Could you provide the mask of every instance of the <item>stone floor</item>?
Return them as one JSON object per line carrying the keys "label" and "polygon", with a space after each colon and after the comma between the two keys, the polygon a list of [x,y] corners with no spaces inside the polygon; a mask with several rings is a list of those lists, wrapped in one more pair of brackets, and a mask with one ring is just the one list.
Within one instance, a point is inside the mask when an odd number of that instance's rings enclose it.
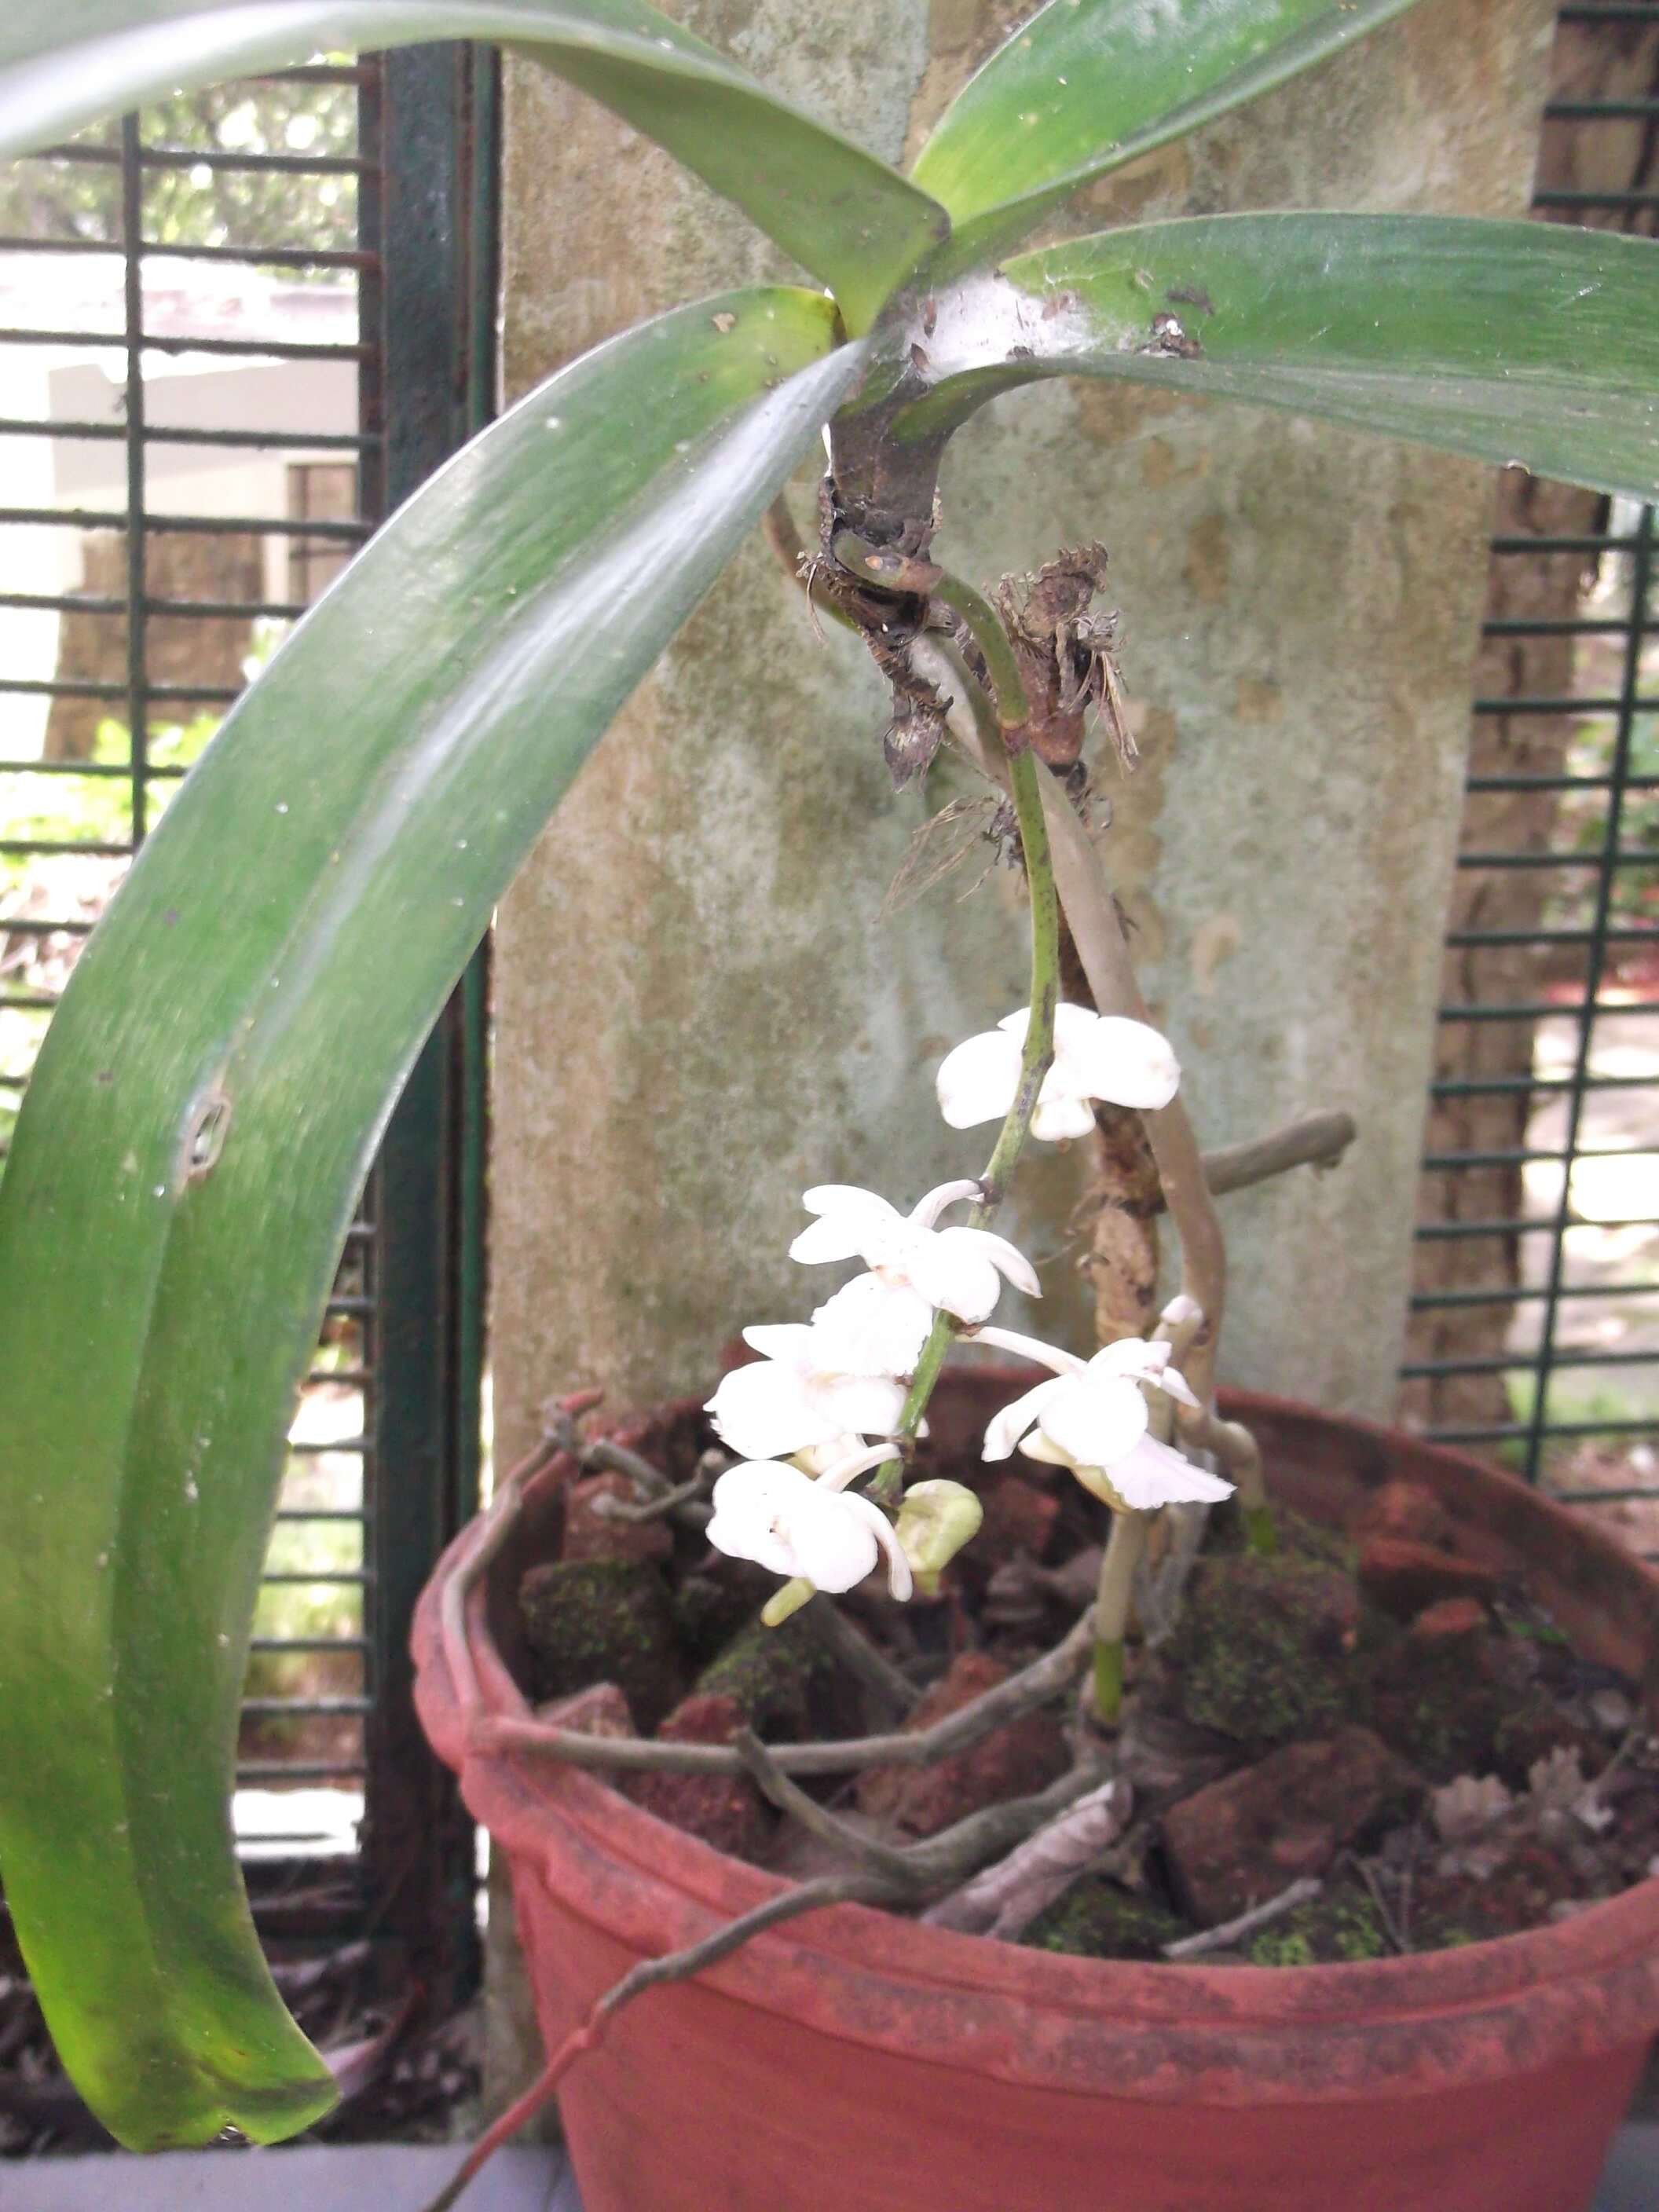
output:
{"label": "stone floor", "polygon": [[[461,2147],[373,2146],[301,2147],[280,2151],[178,2153],[143,2159],[112,2153],[0,2166],[0,2203],[7,2212],[417,2212],[446,2183],[462,2154]],[[464,2212],[582,2212],[573,2179],[557,2149],[509,2146],[494,2159],[463,2198]]]}
{"label": "stone floor", "polygon": [[[1627,2125],[1616,2141],[1591,2212],[1653,2212],[1659,2204],[1659,2122]],[[573,2195],[568,2212],[577,2212]]]}
{"label": "stone floor", "polygon": [[[36,2161],[0,2169],[0,2200],[7,2212],[416,2212],[447,2180],[457,2156],[453,2149],[391,2146],[302,2148],[277,2152],[178,2154],[143,2160],[115,2154]],[[463,2199],[462,2212],[582,2212],[573,2179],[558,2150],[510,2147],[493,2161]],[[1621,2131],[1590,2212],[1655,2212],[1659,2204],[1659,2124],[1644,2123]],[[948,2212],[948,2208],[919,2205],[918,2212]]]}

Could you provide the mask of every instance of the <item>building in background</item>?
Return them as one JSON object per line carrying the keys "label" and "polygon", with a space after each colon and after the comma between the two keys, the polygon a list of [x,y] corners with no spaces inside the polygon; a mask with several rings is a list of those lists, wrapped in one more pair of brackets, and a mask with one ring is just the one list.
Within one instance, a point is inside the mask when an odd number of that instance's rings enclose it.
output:
{"label": "building in background", "polygon": [[[351,547],[337,539],[242,529],[167,531],[166,517],[347,520],[357,513],[356,463],[325,441],[357,428],[357,295],[351,283],[293,283],[245,266],[147,255],[141,263],[145,335],[146,514],[163,523],[147,531],[144,578],[149,599],[276,606],[308,604],[343,564]],[[58,334],[50,342],[0,346],[0,420],[84,427],[83,435],[11,436],[2,449],[8,510],[64,514],[64,526],[23,521],[0,526],[0,600],[9,594],[120,597],[125,588],[126,477],[123,256],[66,250],[0,259],[0,328]],[[18,680],[119,684],[126,671],[125,617],[0,607],[0,666]],[[255,638],[255,616],[173,622],[152,617],[145,651],[154,680],[234,688]],[[107,703],[96,697],[6,693],[0,753],[8,761],[88,758]],[[167,431],[319,437],[317,447],[167,442]],[[343,349],[328,360],[219,354],[214,344],[264,341],[285,348],[316,345]]]}

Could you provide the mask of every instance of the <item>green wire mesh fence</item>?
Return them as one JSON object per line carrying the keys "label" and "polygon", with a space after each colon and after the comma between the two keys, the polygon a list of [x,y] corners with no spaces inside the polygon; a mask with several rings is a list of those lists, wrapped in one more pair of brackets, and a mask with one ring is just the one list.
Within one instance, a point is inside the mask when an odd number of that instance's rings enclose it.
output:
{"label": "green wire mesh fence", "polygon": [[[1531,1480],[1605,1516],[1637,1547],[1659,1557],[1659,644],[1652,511],[1510,473],[1501,483],[1451,925],[1418,1224],[1418,1264],[1401,1393],[1406,1413],[1436,1437],[1496,1454]],[[1561,11],[1534,203],[1538,217],[1652,234],[1659,219],[1659,5],[1569,5]]]}

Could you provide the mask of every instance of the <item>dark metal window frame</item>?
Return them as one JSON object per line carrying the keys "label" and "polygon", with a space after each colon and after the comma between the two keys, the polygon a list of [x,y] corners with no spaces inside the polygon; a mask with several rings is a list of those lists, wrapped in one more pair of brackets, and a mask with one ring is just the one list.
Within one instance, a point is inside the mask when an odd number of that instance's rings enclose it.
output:
{"label": "dark metal window frame", "polygon": [[[278,599],[166,599],[148,589],[146,544],[161,532],[237,532],[356,545],[494,413],[499,83],[494,49],[445,44],[273,75],[355,84],[360,125],[355,156],[210,153],[145,143],[141,116],[124,118],[118,143],[50,148],[51,157],[120,169],[121,242],[0,238],[0,252],[123,253],[123,327],[101,332],[0,329],[3,344],[96,344],[125,352],[124,420],[118,424],[0,420],[0,448],[19,437],[84,438],[125,446],[126,505],[119,510],[0,507],[0,525],[124,531],[125,590],[118,596],[4,593],[0,607],[126,617],[126,665],[122,682],[0,677],[0,694],[107,698],[131,732],[126,763],[0,761],[0,773],[121,779],[130,792],[130,842],[77,842],[0,836],[0,852],[17,859],[67,852],[116,859],[137,851],[152,824],[151,792],[185,771],[149,755],[155,708],[228,705],[236,688],[156,681],[149,672],[146,635],[155,618],[299,617],[306,608]],[[326,1310],[362,1327],[362,1365],[311,1378],[355,1382],[365,1394],[363,1433],[308,1449],[358,1453],[364,1467],[361,1510],[281,1508],[277,1522],[362,1521],[362,1566],[330,1572],[267,1571],[266,1583],[356,1584],[363,1592],[362,1633],[350,1637],[255,1637],[254,1652],[355,1652],[363,1666],[361,1695],[246,1700],[250,1714],[352,1716],[365,1723],[362,1758],[242,1762],[242,1784],[363,1781],[364,1825],[355,1875],[320,1885],[301,1854],[252,1869],[257,1910],[268,1935],[314,1936],[367,1927],[393,1941],[409,1971],[435,1991],[473,1970],[472,1837],[449,1777],[427,1749],[414,1718],[407,1638],[415,1598],[439,1550],[477,1505],[482,1391],[487,955],[481,951],[457,988],[406,1085],[344,1249],[352,1271]],[[351,175],[357,187],[357,250],[160,246],[143,239],[144,182],[158,168],[195,167]],[[145,328],[142,264],[154,255],[295,270],[348,268],[358,276],[358,333],[352,343],[156,336]],[[146,420],[145,356],[181,352],[357,364],[359,425],[353,434],[174,428]],[[149,514],[146,498],[146,453],[161,444],[338,453],[359,466],[358,520]],[[85,934],[86,921],[27,919],[5,926],[17,935]],[[49,994],[0,988],[0,1006],[50,1007]]]}
{"label": "dark metal window frame", "polygon": [[[416,1065],[383,1141],[377,1176],[399,1202],[385,1207],[377,1248],[376,1377],[370,1426],[377,1478],[365,1557],[373,1576],[374,1707],[367,1727],[365,1870],[383,1925],[397,1934],[413,1971],[430,1987],[472,1971],[474,1931],[472,1838],[452,1778],[427,1745],[414,1715],[408,1636],[415,1601],[439,1551],[477,1504],[483,1366],[488,948],[473,958]],[[495,404],[499,76],[492,50],[441,45],[400,51],[378,64],[383,168],[362,240],[379,257],[385,407],[380,512],[390,513],[492,415]]]}

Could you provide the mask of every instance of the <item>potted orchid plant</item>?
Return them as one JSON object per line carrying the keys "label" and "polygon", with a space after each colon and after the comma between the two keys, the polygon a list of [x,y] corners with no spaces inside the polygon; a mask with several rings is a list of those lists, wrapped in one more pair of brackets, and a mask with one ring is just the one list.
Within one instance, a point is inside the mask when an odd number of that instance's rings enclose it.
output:
{"label": "potted orchid plant", "polygon": [[[333,2081],[284,2011],[259,1953],[224,1816],[252,1607],[291,1409],[373,1146],[424,1036],[539,830],[629,693],[829,426],[821,538],[803,564],[814,604],[860,631],[895,694],[888,759],[917,776],[948,734],[1005,793],[1031,908],[1028,1002],[945,1060],[939,1103],[954,1127],[1002,1119],[986,1167],[900,1212],[873,1193],[816,1188],[797,1257],[867,1264],[809,1323],[760,1326],[711,1407],[731,1449],[706,1528],[714,1547],[783,1576],[771,1620],[887,1565],[895,1596],[933,1581],[974,1534],[972,1485],[908,1478],[945,1355],[964,1334],[1032,1364],[1014,1404],[987,1407],[979,1449],[1066,1468],[1113,1517],[1091,1604],[1060,1647],[936,1730],[878,1743],[883,1759],[933,1757],[1061,1693],[1089,1662],[1096,1720],[1120,1711],[1126,1626],[1150,1519],[1237,1492],[1257,1554],[1273,1542],[1255,1437],[1214,1405],[1225,1255],[1170,1049],[1148,1023],[1075,766],[1090,708],[1122,739],[1097,547],[986,597],[935,559],[938,464],[952,433],[994,394],[1042,377],[1107,377],[1280,406],[1642,497],[1659,489],[1659,245],[1604,234],[1407,216],[1251,215],[1140,225],[1030,250],[1022,242],[1079,188],[1310,67],[1401,11],[1408,0],[1048,0],[967,85],[904,177],[636,0],[76,0],[0,23],[0,153],[22,153],[166,89],[299,61],[320,46],[490,38],[529,52],[665,146],[802,264],[811,283],[746,288],[683,306],[595,349],[491,426],[390,521],[240,699],[143,850],[76,972],[32,1079],[1,1193],[0,1867],[13,1919],[63,2057],[100,2118],[135,2148],[296,2133],[329,2106]],[[1606,1905],[1589,1934],[1518,1938],[1514,1962],[1389,1960],[1333,2011],[1194,1969],[1175,1987],[1085,1960],[968,1959],[965,1936],[895,1917],[872,1937],[856,1899],[927,1901],[1108,1787],[1098,1760],[952,1834],[789,1889],[652,1821],[583,1771],[647,1767],[663,1749],[538,1722],[479,1628],[489,1575],[548,1465],[516,1471],[434,1584],[418,1629],[424,1717],[476,1808],[524,1863],[523,1924],[562,1978],[543,2016],[571,2026],[544,2090],[630,1996],[669,1982],[568,2085],[588,2212],[739,2202],[713,2147],[767,2140],[764,2202],[842,2203],[842,2176],[799,2151],[832,2090],[842,2139],[868,2148],[863,2203],[914,2204],[892,2139],[915,2127],[952,2207],[1080,2201],[1115,2160],[1141,2206],[1206,2203],[1191,2160],[1243,2159],[1246,2203],[1351,2202],[1346,2121],[1364,2078],[1391,2085],[1365,2125],[1466,2177],[1432,2202],[1512,2209],[1456,2164],[1475,2083],[1567,2207],[1658,2007],[1653,1887]],[[998,1286],[1030,1271],[989,1226],[1026,1139],[1084,1134],[1101,1099],[1139,1113],[1181,1249],[1182,1288],[1156,1329],[1083,1358],[994,1327]],[[701,1773],[749,1772],[802,1823],[825,1824],[792,1774],[856,1768],[868,1745],[769,1747],[753,1738],[678,1748]],[[639,1455],[580,1435],[567,1411],[548,1443],[654,1485]],[[1619,2057],[1570,2124],[1545,2112],[1607,2051]],[[1651,1598],[1601,1561],[1625,1627]],[[732,1994],[762,1990],[765,2031],[733,2031]],[[1060,994],[1061,917],[1087,994]],[[525,1771],[554,1776],[535,1826]],[[732,2033],[718,2081],[695,2058]]]}

